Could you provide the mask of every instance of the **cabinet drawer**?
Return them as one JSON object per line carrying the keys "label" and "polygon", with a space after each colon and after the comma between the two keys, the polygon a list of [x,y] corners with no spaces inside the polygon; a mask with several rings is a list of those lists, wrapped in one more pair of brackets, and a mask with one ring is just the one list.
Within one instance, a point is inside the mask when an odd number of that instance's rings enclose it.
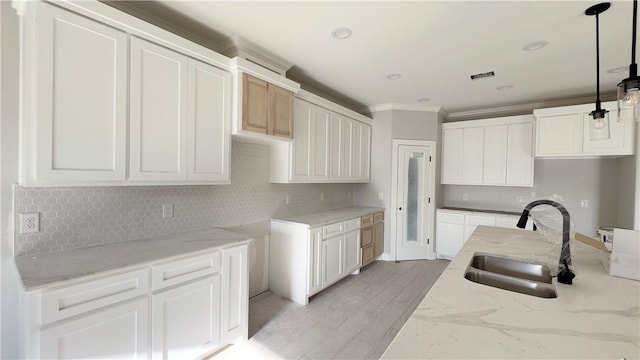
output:
{"label": "cabinet drawer", "polygon": [[495,216],[491,216],[471,215],[466,215],[464,224],[467,225],[480,225],[495,226]]}
{"label": "cabinet drawer", "polygon": [[354,219],[348,220],[344,222],[344,232],[348,232],[360,228],[361,219],[360,218],[356,218]]}
{"label": "cabinet drawer", "polygon": [[147,293],[149,288],[149,274],[147,269],[141,269],[135,271],[86,282],[42,292],[42,308],[41,321],[42,325],[118,303]]}
{"label": "cabinet drawer", "polygon": [[219,272],[221,268],[221,254],[219,250],[215,252],[203,255],[175,261],[158,265],[152,267],[152,290],[154,291],[205,276],[211,274]]}
{"label": "cabinet drawer", "polygon": [[338,223],[331,224],[329,225],[323,226],[323,239],[338,235],[344,232],[344,225],[343,221]]}
{"label": "cabinet drawer", "polygon": [[364,227],[373,224],[373,214],[369,214],[371,215],[368,215],[361,217],[361,226]]}
{"label": "cabinet drawer", "polygon": [[444,222],[463,225],[465,221],[465,216],[462,214],[458,214],[443,212],[438,212],[437,215],[437,221],[440,222]]}
{"label": "cabinet drawer", "polygon": [[374,223],[383,222],[384,220],[384,212],[379,212],[374,214],[373,215],[373,219]]}

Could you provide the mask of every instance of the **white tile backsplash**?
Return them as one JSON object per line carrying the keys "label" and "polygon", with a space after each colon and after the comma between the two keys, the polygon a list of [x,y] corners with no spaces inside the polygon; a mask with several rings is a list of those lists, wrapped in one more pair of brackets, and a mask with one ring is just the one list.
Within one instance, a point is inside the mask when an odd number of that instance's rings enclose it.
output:
{"label": "white tile backsplash", "polygon": [[[138,239],[211,227],[225,227],[258,222],[275,216],[306,213],[353,205],[349,194],[354,188],[351,184],[269,184],[269,146],[233,141],[232,146],[231,185],[98,187],[40,188],[15,187],[16,226],[19,213],[40,212],[40,232],[32,234],[15,234],[15,256],[41,254],[97,245]],[[174,218],[162,218],[162,204],[174,204]],[[290,204],[285,204],[285,195],[290,195]],[[320,201],[320,193],[325,193],[325,201]]]}

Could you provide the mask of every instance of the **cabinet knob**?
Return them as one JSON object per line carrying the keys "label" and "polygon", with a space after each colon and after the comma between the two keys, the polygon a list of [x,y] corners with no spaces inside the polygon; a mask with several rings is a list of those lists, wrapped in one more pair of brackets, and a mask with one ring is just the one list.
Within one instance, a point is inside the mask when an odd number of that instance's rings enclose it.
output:
{"label": "cabinet knob", "polygon": [[402,209],[402,207],[399,207],[399,211],[403,210]]}

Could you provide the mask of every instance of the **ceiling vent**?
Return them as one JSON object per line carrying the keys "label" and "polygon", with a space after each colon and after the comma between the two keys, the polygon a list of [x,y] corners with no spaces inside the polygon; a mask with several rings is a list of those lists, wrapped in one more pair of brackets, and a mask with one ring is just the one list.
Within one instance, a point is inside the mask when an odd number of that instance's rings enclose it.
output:
{"label": "ceiling vent", "polygon": [[475,74],[470,76],[471,80],[478,80],[480,79],[494,77],[495,75],[494,71],[489,71],[491,72],[487,72]]}

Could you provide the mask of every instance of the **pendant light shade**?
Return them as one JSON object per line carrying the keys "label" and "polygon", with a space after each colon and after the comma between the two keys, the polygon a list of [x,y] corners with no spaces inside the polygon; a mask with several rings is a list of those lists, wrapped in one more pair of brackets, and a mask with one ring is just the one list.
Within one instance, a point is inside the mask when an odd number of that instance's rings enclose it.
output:
{"label": "pendant light shade", "polygon": [[592,120],[590,122],[590,140],[605,140],[610,138],[609,129],[609,120],[608,111],[601,108],[600,94],[599,59],[599,14],[609,9],[611,3],[605,2],[590,6],[585,12],[586,15],[595,16],[596,20],[596,80],[597,85],[596,90],[596,109],[590,113]]}
{"label": "pendant light shade", "polygon": [[632,33],[632,46],[631,63],[629,67],[629,77],[621,81],[618,85],[618,101],[619,121],[631,121],[634,119],[640,122],[640,78],[637,73],[637,66],[635,58],[636,48],[637,16],[637,0],[634,0],[633,4]]}

